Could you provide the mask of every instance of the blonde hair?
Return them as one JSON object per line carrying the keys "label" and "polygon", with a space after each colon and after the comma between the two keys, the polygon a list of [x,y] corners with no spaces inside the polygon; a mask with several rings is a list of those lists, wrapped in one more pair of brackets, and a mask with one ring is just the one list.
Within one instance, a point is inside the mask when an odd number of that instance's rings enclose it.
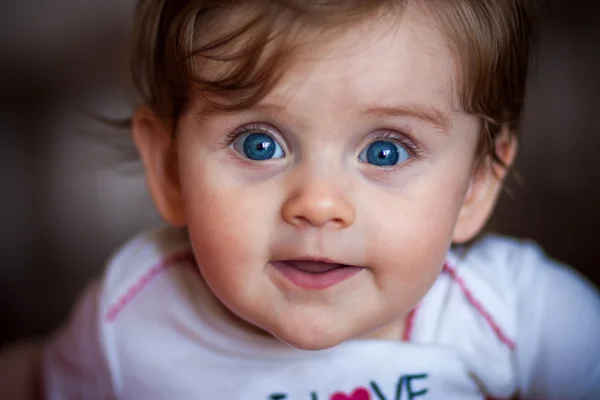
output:
{"label": "blonde hair", "polygon": [[[482,117],[483,129],[480,152],[492,156],[493,160],[502,164],[495,152],[494,144],[503,126],[508,126],[512,135],[517,135],[522,113],[530,51],[534,29],[535,0],[140,0],[136,11],[132,58],[132,69],[134,82],[143,102],[161,117],[176,122],[185,112],[194,96],[199,95],[207,100],[207,106],[222,109],[244,108],[256,103],[268,93],[281,77],[298,41],[299,32],[323,32],[378,16],[399,14],[410,1],[426,6],[433,14],[453,51],[458,57],[460,106],[468,113]],[[225,71],[216,76],[203,75],[203,63],[228,63]]]}

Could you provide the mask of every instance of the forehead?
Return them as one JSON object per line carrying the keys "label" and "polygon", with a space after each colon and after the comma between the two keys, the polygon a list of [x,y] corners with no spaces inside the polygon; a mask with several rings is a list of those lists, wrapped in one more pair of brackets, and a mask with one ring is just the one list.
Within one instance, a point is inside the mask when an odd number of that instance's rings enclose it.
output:
{"label": "forehead", "polygon": [[[300,19],[274,19],[272,23],[256,24],[256,12],[239,7],[213,21],[212,28],[205,24],[201,31],[196,32],[195,48],[203,48],[192,61],[193,74],[208,86],[200,85],[192,89],[196,99],[207,99],[203,88],[209,88],[211,98],[222,104],[238,108],[238,101],[262,86],[259,96],[239,107],[244,108],[258,101],[265,103],[288,101],[293,97],[297,100],[314,95],[309,92],[316,90],[322,95],[333,92],[349,100],[360,100],[364,102],[434,101],[437,108],[454,109],[458,103],[456,62],[459,57],[449,50],[448,39],[441,32],[434,17],[423,3],[408,2],[408,6],[363,16],[345,25],[315,23]],[[268,39],[257,32],[266,27],[273,35]],[[205,112],[211,112],[210,102],[200,101]],[[222,40],[230,35],[233,39]]]}
{"label": "forehead", "polygon": [[422,9],[409,5],[399,17],[379,17],[351,26],[328,36],[320,43],[314,38],[294,54],[281,80],[266,97],[263,101],[267,103],[307,100],[318,103],[318,98],[327,98],[331,106],[341,103],[346,107],[368,107],[373,104],[388,106],[407,104],[442,109],[449,113],[457,103],[456,84],[456,63],[433,17]]}

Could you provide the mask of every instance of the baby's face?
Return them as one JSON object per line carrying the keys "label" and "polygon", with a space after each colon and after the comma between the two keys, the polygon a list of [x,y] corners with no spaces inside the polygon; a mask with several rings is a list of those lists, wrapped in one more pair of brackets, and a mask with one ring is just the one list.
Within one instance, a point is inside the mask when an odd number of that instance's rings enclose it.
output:
{"label": "baby's face", "polygon": [[196,103],[180,122],[177,143],[180,185],[185,218],[202,275],[218,299],[238,317],[296,347],[314,349],[329,347],[352,338],[366,336],[400,338],[404,318],[426,293],[442,269],[470,183],[479,130],[478,120],[455,110],[455,63],[430,17],[409,10],[396,27],[381,21],[353,29],[293,64],[273,91],[257,105],[244,111],[200,117],[201,103]]}

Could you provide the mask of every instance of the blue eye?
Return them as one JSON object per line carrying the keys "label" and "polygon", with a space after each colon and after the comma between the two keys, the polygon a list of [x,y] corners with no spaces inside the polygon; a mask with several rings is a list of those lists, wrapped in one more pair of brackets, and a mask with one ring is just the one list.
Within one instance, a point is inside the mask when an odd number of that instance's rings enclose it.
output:
{"label": "blue eye", "polygon": [[406,161],[412,157],[406,148],[394,142],[385,140],[379,140],[372,143],[364,150],[363,150],[359,156],[359,160],[380,167],[390,167]]}
{"label": "blue eye", "polygon": [[282,158],[285,154],[278,142],[269,135],[264,133],[255,132],[245,135],[243,135],[234,142],[233,148],[240,154],[251,160],[260,161],[264,161],[276,158]]}

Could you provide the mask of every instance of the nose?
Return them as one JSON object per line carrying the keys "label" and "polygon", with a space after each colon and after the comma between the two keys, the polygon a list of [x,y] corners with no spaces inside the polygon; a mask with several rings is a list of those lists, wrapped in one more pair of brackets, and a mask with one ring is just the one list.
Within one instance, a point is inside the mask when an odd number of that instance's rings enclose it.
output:
{"label": "nose", "polygon": [[282,217],[288,223],[297,227],[311,227],[338,230],[346,228],[353,224],[355,217],[355,208],[342,193],[326,182],[313,182],[292,193],[285,202],[282,208]]}

